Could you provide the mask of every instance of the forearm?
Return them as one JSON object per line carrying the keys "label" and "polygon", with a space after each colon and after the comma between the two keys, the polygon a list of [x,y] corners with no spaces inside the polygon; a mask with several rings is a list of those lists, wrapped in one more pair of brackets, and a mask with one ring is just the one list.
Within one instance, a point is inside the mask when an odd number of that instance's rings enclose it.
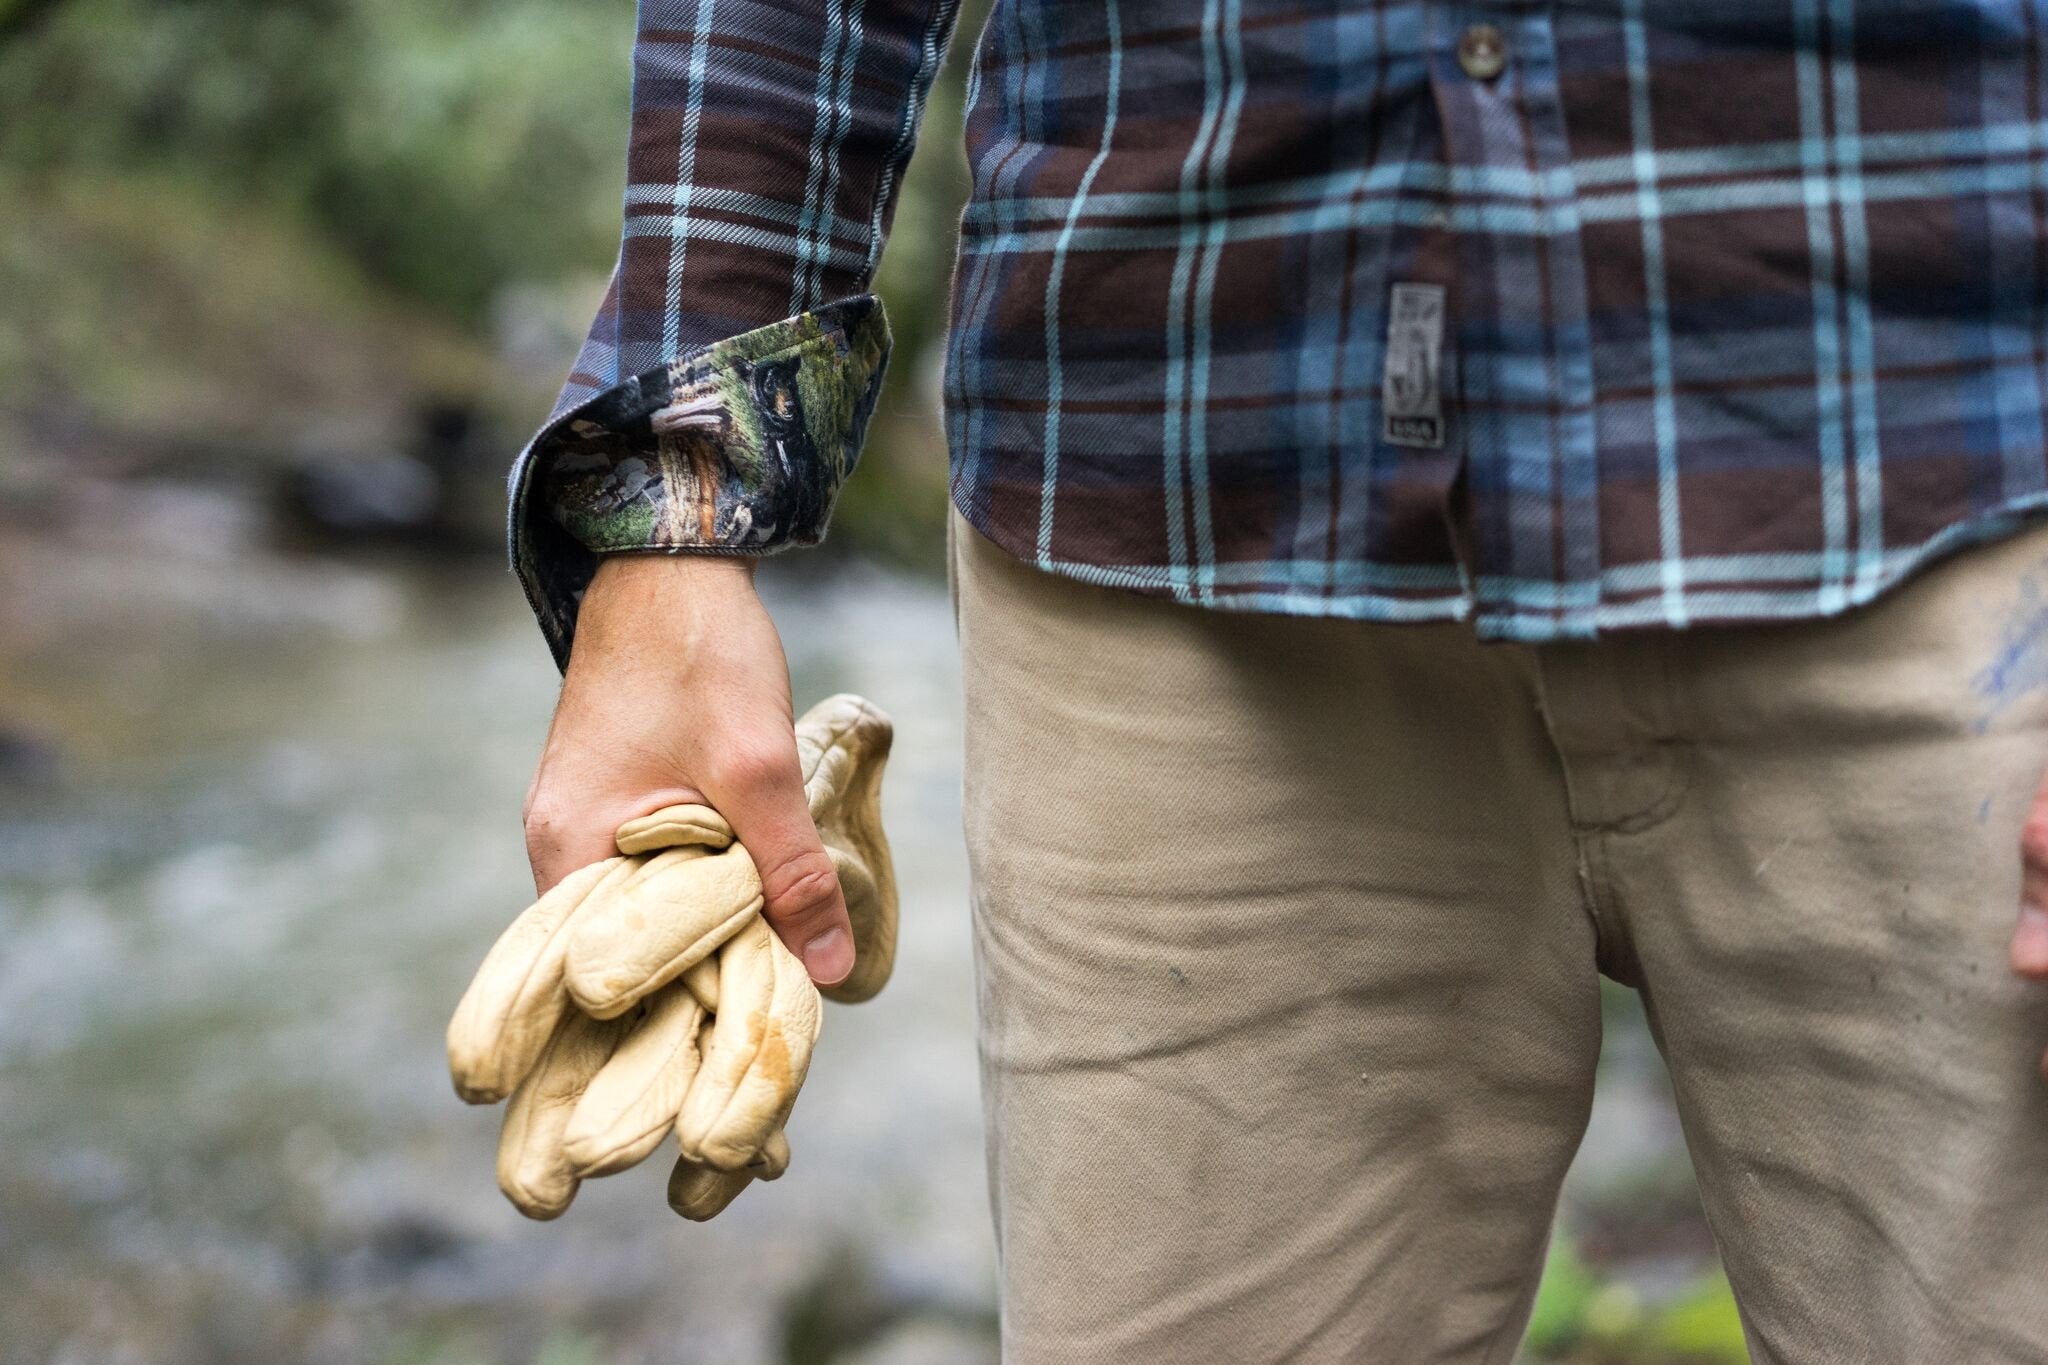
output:
{"label": "forearm", "polygon": [[956,0],[869,0],[855,12],[842,2],[738,0],[715,7],[709,27],[696,28],[701,7],[681,0],[642,0],[638,32],[625,226],[614,280],[552,417],[513,470],[511,526],[512,558],[559,662],[566,663],[581,598],[602,552],[630,549],[755,555],[822,538],[837,489],[855,465],[888,358],[889,334],[879,302],[867,294],[928,89],[956,14]]}

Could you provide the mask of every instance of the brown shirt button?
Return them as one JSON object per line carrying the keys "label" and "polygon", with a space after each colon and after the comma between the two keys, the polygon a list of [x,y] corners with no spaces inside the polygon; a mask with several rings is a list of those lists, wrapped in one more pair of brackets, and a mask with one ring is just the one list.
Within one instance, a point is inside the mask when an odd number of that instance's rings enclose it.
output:
{"label": "brown shirt button", "polygon": [[1463,72],[1474,80],[1491,81],[1501,74],[1507,63],[1506,38],[1497,26],[1483,23],[1470,25],[1461,34],[1458,46],[1458,59]]}

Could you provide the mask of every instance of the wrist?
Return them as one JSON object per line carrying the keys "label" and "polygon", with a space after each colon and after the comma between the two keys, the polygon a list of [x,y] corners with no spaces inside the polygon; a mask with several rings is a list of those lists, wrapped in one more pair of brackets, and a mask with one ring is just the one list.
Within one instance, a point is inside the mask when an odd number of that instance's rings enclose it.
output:
{"label": "wrist", "polygon": [[737,645],[753,637],[766,617],[754,589],[756,560],[753,556],[622,552],[603,557],[581,604],[576,642],[570,663],[569,675],[607,675],[644,670],[672,679],[685,661],[694,668],[731,652]]}
{"label": "wrist", "polygon": [[586,598],[621,586],[643,584],[667,588],[679,583],[713,584],[736,581],[752,586],[759,557],[755,555],[656,551],[618,551],[601,554]]}
{"label": "wrist", "polygon": [[649,611],[670,615],[679,610],[752,596],[756,562],[754,556],[623,552],[603,555],[580,606],[579,633],[605,629],[605,621],[616,618],[644,621]]}

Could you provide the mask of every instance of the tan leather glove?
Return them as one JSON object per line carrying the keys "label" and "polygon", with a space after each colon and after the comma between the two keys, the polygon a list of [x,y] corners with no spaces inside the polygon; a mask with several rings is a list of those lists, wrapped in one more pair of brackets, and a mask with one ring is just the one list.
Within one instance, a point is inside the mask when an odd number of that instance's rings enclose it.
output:
{"label": "tan leather glove", "polygon": [[[628,823],[615,836],[621,854],[572,874],[515,921],[487,956],[450,1023],[447,1046],[457,1092],[473,1104],[511,1096],[498,1153],[500,1185],[524,1214],[550,1219],[566,1209],[581,1179],[625,1170],[649,1155],[673,1126],[683,1153],[668,1187],[671,1206],[688,1218],[713,1217],[754,1178],[775,1179],[788,1164],[788,1146],[781,1129],[800,1088],[821,1022],[818,994],[801,965],[762,919],[759,874],[722,817],[703,806],[675,806]],[[856,938],[856,971],[827,995],[861,1001],[879,991],[893,967],[897,892],[879,811],[880,777],[893,733],[886,715],[860,698],[839,695],[815,706],[797,725],[797,742],[811,811],[841,879]]]}

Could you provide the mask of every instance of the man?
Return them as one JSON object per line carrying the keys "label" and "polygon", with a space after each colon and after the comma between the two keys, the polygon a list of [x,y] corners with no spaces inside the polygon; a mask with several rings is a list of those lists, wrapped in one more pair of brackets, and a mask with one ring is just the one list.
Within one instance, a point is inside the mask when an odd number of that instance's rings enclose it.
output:
{"label": "man", "polygon": [[[2028,814],[2048,745],[2048,537],[2020,516],[2048,504],[2048,11],[2024,0],[998,0],[977,54],[947,388],[986,1102],[1008,1356],[1019,1361],[1508,1361],[1594,1081],[1601,972],[1640,989],[1673,1074],[1705,1201],[1759,1361],[2048,1359],[2048,1002],[2021,978],[2048,978],[2048,813]],[[515,472],[514,558],[568,677],[527,815],[542,886],[602,854],[621,819],[698,796],[725,812],[762,864],[772,920],[821,983],[846,974],[853,945],[798,785],[782,653],[750,584],[753,554],[814,541],[856,452],[887,349],[869,281],[954,0],[643,0],[625,239],[613,288],[556,415]]]}

